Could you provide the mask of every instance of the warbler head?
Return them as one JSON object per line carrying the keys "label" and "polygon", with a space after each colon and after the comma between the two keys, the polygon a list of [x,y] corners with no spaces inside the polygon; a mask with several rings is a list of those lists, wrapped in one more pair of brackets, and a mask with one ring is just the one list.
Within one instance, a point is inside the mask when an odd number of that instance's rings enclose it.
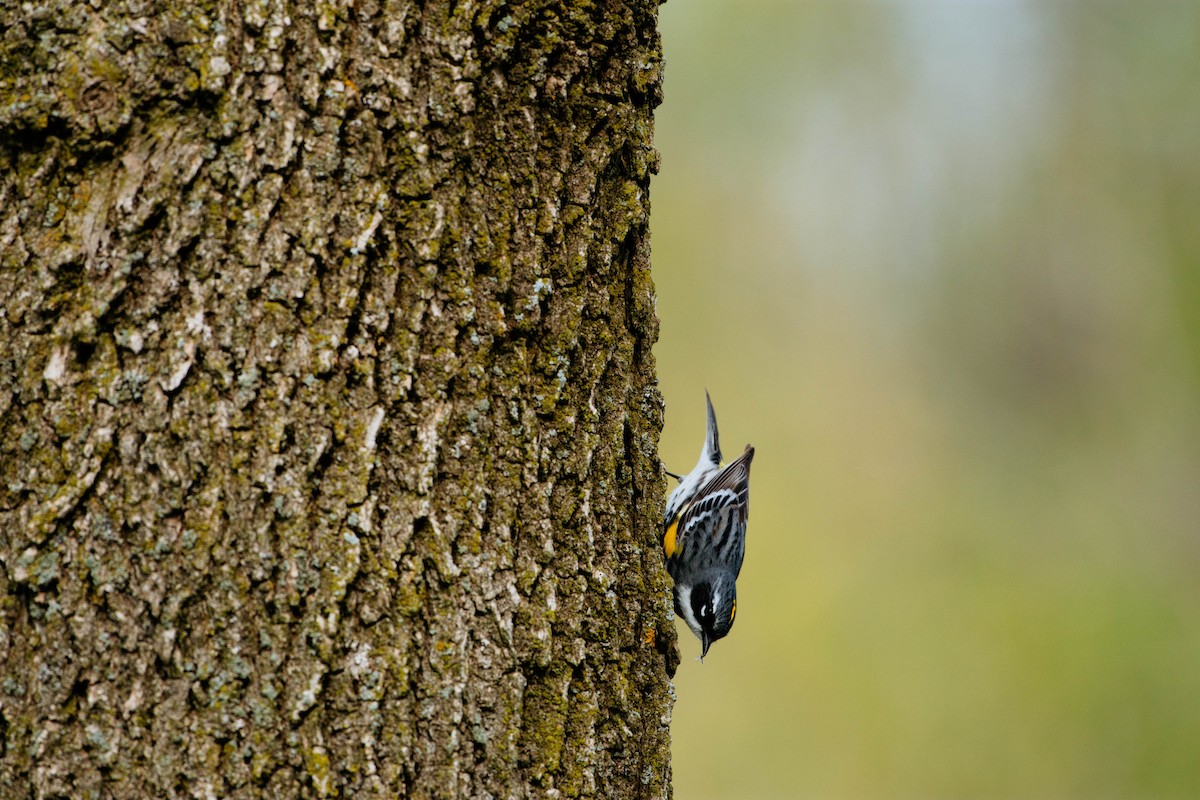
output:
{"label": "warbler head", "polygon": [[711,644],[727,635],[732,627],[736,613],[736,575],[727,571],[711,572],[691,586],[677,586],[676,603],[677,611],[702,643],[701,660],[705,657]]}

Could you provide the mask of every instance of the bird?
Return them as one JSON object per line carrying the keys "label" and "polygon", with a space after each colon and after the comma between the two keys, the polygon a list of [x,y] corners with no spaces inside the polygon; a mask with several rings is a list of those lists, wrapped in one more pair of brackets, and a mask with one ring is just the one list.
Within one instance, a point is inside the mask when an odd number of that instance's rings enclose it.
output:
{"label": "bird", "polygon": [[666,471],[680,483],[669,495],[664,516],[663,541],[667,569],[674,582],[674,608],[702,644],[701,661],[706,656],[712,644],[730,633],[736,614],[736,581],[743,563],[748,515],[750,466],[756,450],[748,444],[743,453],[728,465],[722,466],[717,422],[710,396],[706,390],[707,415],[705,440],[698,463],[688,474],[680,475]]}

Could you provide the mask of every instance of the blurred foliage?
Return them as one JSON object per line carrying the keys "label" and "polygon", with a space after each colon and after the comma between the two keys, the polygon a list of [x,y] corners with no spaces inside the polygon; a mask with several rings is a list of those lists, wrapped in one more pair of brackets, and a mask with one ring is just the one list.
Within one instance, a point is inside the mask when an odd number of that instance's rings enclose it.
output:
{"label": "blurred foliage", "polygon": [[711,390],[727,453],[756,444],[751,522],[735,630],[697,664],[698,644],[683,625],[673,729],[674,776],[679,798],[1200,797],[1200,77],[1200,6],[1193,2],[738,2],[672,0],[661,10],[668,71],[655,137],[664,165],[653,187],[654,265],[663,335],[655,353],[669,412],[661,451],[670,469],[687,471],[703,437],[703,389]]}

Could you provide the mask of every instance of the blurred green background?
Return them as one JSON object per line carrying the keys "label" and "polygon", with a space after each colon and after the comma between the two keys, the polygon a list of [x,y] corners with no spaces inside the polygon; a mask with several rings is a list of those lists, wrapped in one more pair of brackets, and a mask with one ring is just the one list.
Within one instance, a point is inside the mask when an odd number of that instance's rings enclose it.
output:
{"label": "blurred green background", "polygon": [[1200,796],[1200,8],[1196,2],[747,2],[670,0],[660,12],[666,55],[666,98],[655,123],[663,170],[653,183],[653,261],[663,333],[655,352],[668,410],[661,454],[671,470],[690,470],[702,444],[704,387],[712,392],[727,455],[755,443],[751,520],[735,630],[699,664],[699,643],[679,624],[682,654],[672,732],[678,798],[1191,798]]}

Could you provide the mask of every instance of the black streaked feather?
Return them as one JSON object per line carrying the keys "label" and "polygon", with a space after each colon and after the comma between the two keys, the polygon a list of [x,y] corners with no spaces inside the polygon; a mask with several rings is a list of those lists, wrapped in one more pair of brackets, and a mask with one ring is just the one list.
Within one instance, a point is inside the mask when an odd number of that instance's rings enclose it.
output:
{"label": "black streaked feather", "polygon": [[[737,575],[744,556],[744,539],[748,518],[749,484],[749,470],[754,454],[754,448],[748,445],[745,452],[710,479],[680,511],[677,521],[675,554],[668,559],[668,568],[674,578],[678,578],[685,564],[693,570],[726,563]],[[707,543],[693,541],[700,531],[706,531],[709,538]],[[677,520],[668,520],[668,526]]]}

